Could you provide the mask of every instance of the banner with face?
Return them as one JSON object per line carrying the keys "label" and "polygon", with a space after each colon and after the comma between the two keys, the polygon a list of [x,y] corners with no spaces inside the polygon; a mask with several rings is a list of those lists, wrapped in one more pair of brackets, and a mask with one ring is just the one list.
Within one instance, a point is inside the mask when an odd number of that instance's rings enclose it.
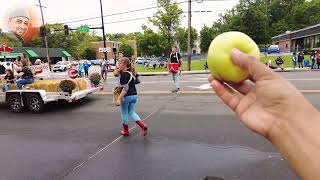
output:
{"label": "banner with face", "polygon": [[26,43],[36,38],[39,34],[41,21],[40,22],[39,10],[33,5],[28,4],[24,3],[17,4],[11,3],[7,0],[7,6],[9,6],[7,12],[0,13],[0,27],[1,31],[10,37],[21,42]]}

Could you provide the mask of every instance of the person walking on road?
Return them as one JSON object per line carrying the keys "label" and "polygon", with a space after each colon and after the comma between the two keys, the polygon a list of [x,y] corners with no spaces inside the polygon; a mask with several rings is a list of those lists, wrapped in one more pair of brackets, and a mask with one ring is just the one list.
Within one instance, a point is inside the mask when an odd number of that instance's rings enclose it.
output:
{"label": "person walking on road", "polygon": [[303,52],[300,52],[298,55],[298,66],[299,68],[303,68],[303,63],[304,57]]}
{"label": "person walking on road", "polygon": [[316,53],[315,58],[316,56],[317,65],[318,70],[320,66],[320,51],[319,49]]}
{"label": "person walking on road", "polygon": [[119,60],[119,66],[118,70],[120,71],[119,77],[120,75],[119,82],[121,88],[122,86],[122,90],[120,95],[116,101],[115,104],[118,106],[120,106],[120,110],[121,118],[123,129],[120,133],[124,136],[128,136],[129,134],[128,121],[129,115],[131,118],[131,120],[135,122],[142,130],[144,136],[148,135],[147,134],[147,127],[136,112],[135,111],[136,104],[138,100],[137,92],[135,84],[135,79],[136,79],[133,65],[128,58],[124,57],[120,59]]}
{"label": "person walking on road", "polygon": [[85,61],[84,60],[83,68],[85,73],[85,77],[88,77],[89,75],[89,69],[91,65],[87,63],[89,62]]}
{"label": "person walking on road", "polygon": [[316,51],[311,53],[310,58],[312,62],[311,69],[314,69],[316,58]]}
{"label": "person walking on road", "polygon": [[292,66],[293,70],[295,70],[297,61],[297,56],[296,52],[293,53],[292,62]]}
{"label": "person walking on road", "polygon": [[108,68],[109,64],[107,60],[103,59],[100,64],[101,70],[101,76],[103,79],[105,83],[107,79]]}
{"label": "person walking on road", "polygon": [[83,72],[84,71],[83,64],[84,63],[79,62],[78,67],[78,74],[81,79],[84,75]]}
{"label": "person walking on road", "polygon": [[173,45],[175,46],[172,46],[172,51],[169,57],[168,64],[168,70],[171,74],[172,73],[173,80],[175,85],[175,89],[172,90],[173,93],[180,91],[179,77],[179,73],[181,73],[180,69],[181,70],[184,71],[184,67],[183,66],[181,57],[180,53],[177,52],[177,46]]}

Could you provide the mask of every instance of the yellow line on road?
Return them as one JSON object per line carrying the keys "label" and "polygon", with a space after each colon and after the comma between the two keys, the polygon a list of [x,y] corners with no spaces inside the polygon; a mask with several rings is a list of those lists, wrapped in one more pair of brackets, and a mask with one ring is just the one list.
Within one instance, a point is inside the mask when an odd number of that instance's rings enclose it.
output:
{"label": "yellow line on road", "polygon": [[[170,91],[142,91],[137,94],[146,95],[161,94],[174,94]],[[178,94],[212,94],[215,92],[209,91],[182,91],[178,92]],[[94,94],[101,95],[112,95],[112,92],[98,92]]]}
{"label": "yellow line on road", "polygon": [[[191,90],[186,90],[178,92],[178,94],[214,94],[214,92],[210,90],[210,91]],[[173,94],[172,92],[168,91],[142,91],[137,94],[144,95],[154,95],[161,94],[159,95]],[[320,90],[300,90],[300,92],[305,93],[320,93]],[[98,92],[93,94],[100,95],[111,95],[114,93],[110,92]]]}

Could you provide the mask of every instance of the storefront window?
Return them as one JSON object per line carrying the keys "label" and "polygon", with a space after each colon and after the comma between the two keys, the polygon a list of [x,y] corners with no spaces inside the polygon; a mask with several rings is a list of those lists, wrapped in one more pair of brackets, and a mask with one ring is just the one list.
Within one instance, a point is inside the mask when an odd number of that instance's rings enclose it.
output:
{"label": "storefront window", "polygon": [[310,42],[310,37],[306,37],[308,38],[304,38],[304,48],[306,49],[310,49],[310,45],[311,41]]}
{"label": "storefront window", "polygon": [[319,48],[320,46],[320,35],[316,35],[318,36],[315,36],[315,48]]}

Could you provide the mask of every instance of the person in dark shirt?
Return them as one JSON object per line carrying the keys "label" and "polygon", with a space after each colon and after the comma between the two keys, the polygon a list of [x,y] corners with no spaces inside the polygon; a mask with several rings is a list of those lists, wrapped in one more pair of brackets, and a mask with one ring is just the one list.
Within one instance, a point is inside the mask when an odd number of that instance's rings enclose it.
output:
{"label": "person in dark shirt", "polygon": [[277,67],[282,69],[283,71],[284,68],[283,63],[284,65],[284,60],[279,56],[276,60]]}
{"label": "person in dark shirt", "polygon": [[120,73],[119,83],[122,88],[122,89],[121,93],[116,102],[117,107],[118,106],[120,105],[120,111],[123,128],[124,129],[120,132],[124,136],[129,136],[128,121],[128,116],[130,116],[133,121],[141,128],[144,136],[147,135],[147,127],[143,122],[139,116],[135,111],[135,107],[138,99],[137,92],[135,84],[136,74],[134,71],[134,66],[130,61],[128,58],[125,57],[120,59],[119,60],[118,64]]}
{"label": "person in dark shirt", "polygon": [[299,69],[300,67],[303,68],[303,63],[304,57],[303,52],[300,52],[298,55],[298,63]]}
{"label": "person in dark shirt", "polygon": [[17,75],[17,76],[21,78],[17,80],[16,83],[18,89],[22,89],[24,85],[33,83],[34,80],[32,71],[30,69],[28,65],[28,61],[24,60],[21,61],[22,67],[22,68]]}
{"label": "person in dark shirt", "polygon": [[6,69],[6,74],[4,78],[4,79],[6,82],[3,86],[3,92],[7,92],[9,90],[9,86],[10,84],[14,84],[14,78],[15,80],[14,75],[14,74],[12,70],[10,69]]}
{"label": "person in dark shirt", "polygon": [[[173,93],[178,92],[180,90],[179,79],[179,74],[180,70],[184,70],[180,53],[177,52],[177,48],[176,46],[172,46],[172,51],[169,57],[169,60],[168,69],[170,73],[171,71],[173,79],[175,85],[175,89],[172,90]],[[179,69],[175,70],[174,70],[173,66],[169,67],[171,63],[178,63],[179,65]],[[172,70],[170,69],[173,68]]]}

